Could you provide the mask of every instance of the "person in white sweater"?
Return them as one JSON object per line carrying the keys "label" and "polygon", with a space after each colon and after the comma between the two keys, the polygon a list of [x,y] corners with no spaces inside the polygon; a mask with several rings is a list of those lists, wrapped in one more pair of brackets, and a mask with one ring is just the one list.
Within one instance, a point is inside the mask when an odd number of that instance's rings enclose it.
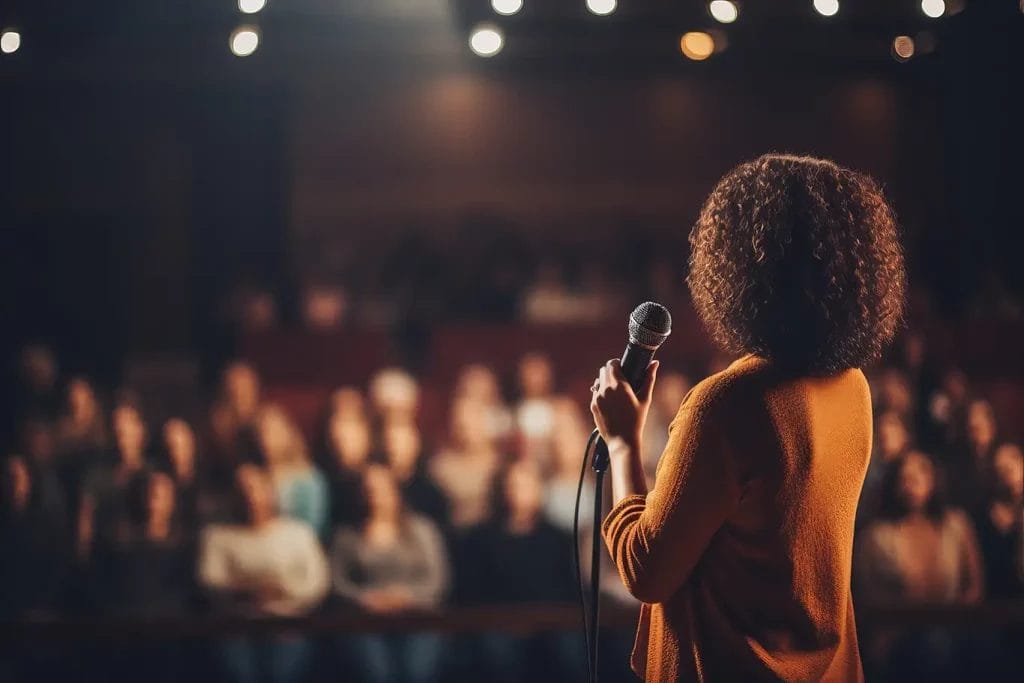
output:
{"label": "person in white sweater", "polygon": [[[329,591],[330,583],[327,561],[314,531],[306,523],[279,516],[276,511],[274,492],[265,470],[253,465],[242,465],[236,471],[236,485],[246,508],[246,522],[242,524],[219,524],[208,526],[201,535],[198,572],[200,583],[231,608],[243,614],[254,616],[297,616],[308,612],[317,606]],[[227,676],[239,683],[265,679],[283,683],[301,677],[308,663],[310,648],[307,642],[299,638],[279,637],[266,641],[242,638],[226,642],[222,649]]]}

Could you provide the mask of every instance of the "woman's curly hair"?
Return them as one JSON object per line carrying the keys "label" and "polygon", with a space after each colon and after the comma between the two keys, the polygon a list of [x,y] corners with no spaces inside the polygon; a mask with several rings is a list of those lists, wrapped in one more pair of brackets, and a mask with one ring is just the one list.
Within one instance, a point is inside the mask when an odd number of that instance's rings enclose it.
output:
{"label": "woman's curly hair", "polygon": [[827,161],[806,157],[770,154],[741,165],[728,173],[711,192],[690,235],[691,250],[688,283],[697,310],[715,340],[731,352],[760,354],[780,366],[796,372],[822,375],[865,365],[878,357],[902,321],[906,283],[904,260],[895,218],[878,185],[870,178]]}

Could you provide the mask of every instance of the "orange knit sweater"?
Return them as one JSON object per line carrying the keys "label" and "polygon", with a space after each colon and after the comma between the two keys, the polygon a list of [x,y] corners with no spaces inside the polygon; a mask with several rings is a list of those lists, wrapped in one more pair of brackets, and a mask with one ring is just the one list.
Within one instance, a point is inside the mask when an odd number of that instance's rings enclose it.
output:
{"label": "orange knit sweater", "polygon": [[854,517],[871,449],[871,411],[869,391],[863,372],[854,369],[826,378],[785,377],[764,360],[749,355],[697,385],[685,399],[670,428],[670,439],[659,464],[654,486],[647,496],[630,496],[617,503],[603,523],[603,535],[626,588],[643,603],[632,662],[635,672],[647,681],[863,681],[850,591]]}

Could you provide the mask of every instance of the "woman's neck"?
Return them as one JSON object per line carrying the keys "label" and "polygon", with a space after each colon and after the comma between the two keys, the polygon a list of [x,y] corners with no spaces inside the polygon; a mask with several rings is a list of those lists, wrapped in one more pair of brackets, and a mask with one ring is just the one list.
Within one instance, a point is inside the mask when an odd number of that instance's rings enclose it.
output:
{"label": "woman's neck", "polygon": [[146,536],[149,540],[158,541],[164,541],[170,536],[171,526],[169,518],[151,518],[147,524],[146,532]]}

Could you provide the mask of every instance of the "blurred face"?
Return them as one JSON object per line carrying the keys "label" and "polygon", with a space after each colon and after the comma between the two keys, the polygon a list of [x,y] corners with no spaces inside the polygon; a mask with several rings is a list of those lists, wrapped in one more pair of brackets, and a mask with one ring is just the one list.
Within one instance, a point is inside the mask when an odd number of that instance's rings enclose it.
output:
{"label": "blurred face", "polygon": [[944,376],[943,383],[943,388],[944,392],[954,404],[962,403],[967,395],[968,387],[966,377],[962,371],[954,370],[949,372]]}
{"label": "blurred face", "polygon": [[968,433],[972,444],[979,447],[985,447],[992,443],[996,435],[996,428],[993,410],[990,404],[986,401],[974,401],[969,406],[967,419],[968,423]]}
{"label": "blurred face", "polygon": [[570,400],[561,400],[556,402],[554,413],[554,425],[551,436],[554,455],[559,471],[565,474],[574,476],[579,469],[582,445],[586,442],[587,437],[585,424],[579,406]]}
{"label": "blurred face", "polygon": [[159,520],[164,521],[170,519],[174,511],[175,505],[175,489],[174,484],[170,477],[162,473],[154,473],[149,480],[147,490],[147,511],[149,520]]}
{"label": "blurred face", "polygon": [[880,452],[884,459],[890,459],[902,453],[909,444],[909,434],[902,419],[894,412],[889,411],[883,414],[879,419],[877,436]]}
{"label": "blurred face", "polygon": [[371,515],[375,517],[392,517],[398,514],[401,503],[400,493],[394,478],[388,469],[379,465],[371,465],[366,470],[363,483],[364,492]]}
{"label": "blurred face", "polygon": [[256,424],[256,437],[261,451],[269,464],[278,464],[287,460],[292,443],[292,435],[290,426],[283,413],[275,409],[268,409],[261,412]]}
{"label": "blurred face", "polygon": [[901,466],[898,493],[900,498],[911,512],[919,512],[925,509],[934,492],[935,482],[934,468],[931,462],[920,453],[912,452],[906,456]]}
{"label": "blurred face", "polygon": [[389,463],[395,472],[408,474],[414,470],[421,451],[421,440],[419,432],[415,425],[410,423],[393,423],[386,426],[383,433],[383,444]]}
{"label": "blurred face", "polygon": [[365,404],[364,399],[360,391],[353,387],[343,387],[334,392],[331,398],[331,411],[332,417],[338,417],[348,419],[363,419],[365,415]]}
{"label": "blurred face", "polygon": [[547,397],[553,390],[553,374],[550,362],[545,356],[538,354],[529,354],[521,360],[519,370],[519,377],[520,387],[525,397],[530,398]]}
{"label": "blurred face", "polygon": [[510,513],[514,516],[532,516],[539,512],[543,503],[543,484],[535,467],[526,463],[517,463],[511,467],[506,476],[504,484],[504,493]]}
{"label": "blurred face", "polygon": [[498,402],[500,394],[497,379],[493,372],[484,365],[474,364],[464,368],[459,379],[456,393],[459,397],[471,399],[487,403]]}
{"label": "blurred face", "polygon": [[415,380],[406,372],[395,369],[390,369],[379,372],[371,381],[370,394],[374,407],[380,415],[410,418],[417,412],[419,396],[419,388]]}
{"label": "blurred face", "polygon": [[252,367],[243,363],[234,363],[225,372],[223,382],[223,389],[225,398],[239,416],[246,419],[253,415],[258,406],[260,389],[258,376]]}
{"label": "blurred face", "polygon": [[902,415],[908,414],[912,407],[912,393],[906,377],[902,373],[895,371],[889,371],[883,376],[881,389],[882,399],[887,408]]}
{"label": "blurred face", "polygon": [[51,463],[55,451],[53,434],[45,423],[32,423],[26,427],[24,435],[24,446],[26,453],[34,463]]}
{"label": "blurred face", "polygon": [[57,380],[57,370],[56,361],[49,349],[41,346],[29,346],[22,351],[22,372],[27,383],[36,391],[41,393],[52,389]]}
{"label": "blurred face", "polygon": [[259,467],[252,465],[242,465],[236,472],[236,484],[246,506],[251,521],[267,519],[273,515],[275,500],[273,490],[268,477]]}
{"label": "blurred face", "polygon": [[9,493],[13,507],[17,510],[24,510],[28,505],[31,494],[31,475],[25,460],[19,457],[9,458],[7,465],[8,469],[7,476],[9,484]]}
{"label": "blurred face", "polygon": [[116,407],[113,413],[113,427],[120,457],[125,464],[135,465],[141,462],[144,448],[146,435],[145,426],[139,413],[134,407],[126,405]]}
{"label": "blurred face", "polygon": [[998,488],[1012,499],[1019,499],[1024,496],[1024,454],[1019,446],[1015,444],[1005,444],[996,451],[993,462],[993,471]]}
{"label": "blurred face", "polygon": [[90,384],[84,380],[79,378],[71,381],[68,386],[67,400],[70,414],[75,421],[81,423],[86,423],[94,419],[98,412],[98,408],[95,394]]}
{"label": "blurred face", "polygon": [[489,448],[492,443],[488,426],[486,407],[477,402],[468,400],[460,400],[453,406],[452,423],[452,437],[455,443],[463,449],[470,450]]}
{"label": "blurred face", "polygon": [[193,471],[195,459],[195,438],[191,427],[183,420],[177,418],[166,421],[163,430],[163,436],[167,452],[172,465],[179,476]]}
{"label": "blurred face", "polygon": [[331,420],[328,427],[328,436],[333,453],[340,466],[349,469],[360,469],[368,459],[371,447],[370,427],[364,419],[352,419],[336,414]]}
{"label": "blurred face", "polygon": [[924,364],[925,356],[925,343],[924,338],[920,335],[915,334],[909,336],[906,340],[904,346],[904,356],[908,366],[912,368],[919,368]]}

